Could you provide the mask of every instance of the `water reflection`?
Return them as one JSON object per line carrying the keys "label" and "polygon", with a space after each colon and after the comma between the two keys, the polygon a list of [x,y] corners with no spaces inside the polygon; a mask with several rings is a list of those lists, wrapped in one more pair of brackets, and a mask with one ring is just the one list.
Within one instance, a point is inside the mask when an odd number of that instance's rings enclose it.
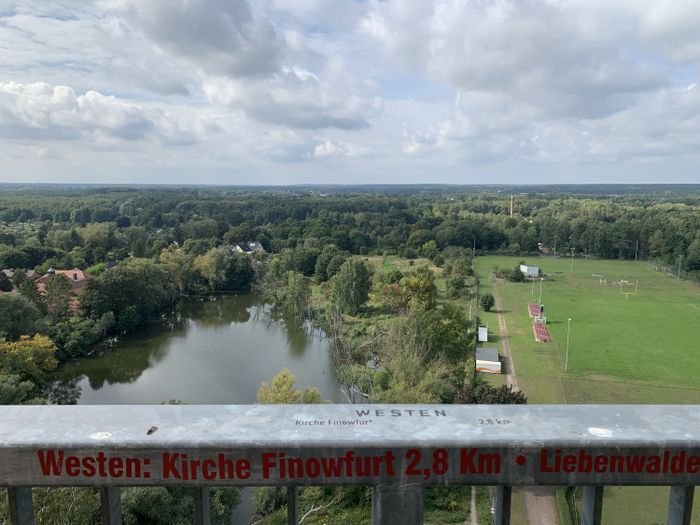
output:
{"label": "water reflection", "polygon": [[253,403],[260,381],[268,381],[283,367],[289,368],[297,377],[298,386],[317,386],[326,398],[335,400],[339,397],[337,383],[330,370],[330,361],[327,342],[319,337],[312,337],[303,324],[274,319],[270,314],[270,308],[254,294],[215,296],[189,301],[138,332],[121,338],[97,356],[74,361],[59,369],[56,383],[50,387],[49,397],[52,402],[89,404],[154,403],[173,398],[192,403]]}

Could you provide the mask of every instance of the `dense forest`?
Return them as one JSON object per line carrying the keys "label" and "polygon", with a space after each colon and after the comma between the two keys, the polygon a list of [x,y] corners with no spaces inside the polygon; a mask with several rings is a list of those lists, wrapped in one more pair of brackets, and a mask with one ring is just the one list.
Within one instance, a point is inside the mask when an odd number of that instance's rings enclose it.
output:
{"label": "dense forest", "polygon": [[[473,254],[490,253],[529,256],[660,260],[691,280],[700,277],[700,186],[492,187],[414,186],[247,188],[205,187],[91,187],[7,186],[0,188],[0,354],[0,404],[64,402],[47,388],[52,371],[62,362],[89,354],[100,339],[134,330],[186,297],[222,291],[254,289],[273,305],[273,315],[321,326],[330,339],[336,375],[348,402],[417,403],[524,403],[524,394],[484,383],[472,374],[465,382],[465,349],[474,344],[476,277],[472,268]],[[320,402],[319,392],[296,392],[290,375],[283,373],[257,394],[259,402]],[[284,492],[267,490],[258,494],[259,512],[272,515],[284,505]],[[360,489],[340,496],[329,491],[324,497],[351,507],[368,496]],[[175,498],[175,492],[147,496],[133,488],[133,498],[143,499],[128,511],[137,514],[151,507],[148,498]],[[236,494],[220,492],[218,515],[228,520]],[[402,270],[375,263],[395,254],[411,263]],[[444,493],[430,492],[427,509],[449,506]],[[94,493],[81,508],[92,516],[98,509]],[[444,289],[438,293],[436,276],[444,280]]]}
{"label": "dense forest", "polygon": [[[415,187],[416,192],[407,194],[401,186],[376,188],[308,189],[302,187],[266,189],[222,188],[128,188],[98,187],[76,188],[50,187],[6,188],[0,194],[0,266],[7,268],[87,267],[110,260],[121,260],[127,257],[157,257],[162,250],[176,243],[189,253],[200,255],[218,244],[258,239],[271,253],[301,246],[317,251],[329,243],[355,254],[418,252],[427,241],[434,240],[440,250],[452,245],[481,251],[520,254],[537,253],[539,243],[562,254],[574,250],[577,255],[607,258],[659,258],[693,272],[700,269],[700,212],[700,188],[696,186],[639,188],[637,193],[628,194],[623,187],[593,187],[585,194],[580,187],[544,192],[542,188],[516,187],[503,189],[448,187]],[[514,214],[509,214],[509,195],[514,194]]]}

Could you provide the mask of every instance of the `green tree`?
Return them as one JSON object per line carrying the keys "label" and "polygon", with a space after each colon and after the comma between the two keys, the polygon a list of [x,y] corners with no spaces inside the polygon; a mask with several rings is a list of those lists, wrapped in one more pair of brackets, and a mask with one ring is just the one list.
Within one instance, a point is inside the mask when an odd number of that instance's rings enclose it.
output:
{"label": "green tree", "polygon": [[238,253],[232,253],[228,248],[211,248],[206,254],[199,256],[194,260],[193,267],[209,284],[212,289],[227,290],[249,290],[255,276],[250,256]]}
{"label": "green tree", "polygon": [[37,330],[37,324],[41,316],[39,310],[27,299],[21,295],[13,294],[0,294],[0,338],[4,338],[11,341],[17,339],[22,335],[29,335],[34,334]]}
{"label": "green tree", "polygon": [[423,256],[431,260],[433,260],[440,252],[437,244],[435,240],[430,240],[423,244],[420,250]]}
{"label": "green tree", "polygon": [[107,266],[105,262],[100,262],[89,267],[85,269],[85,273],[86,273],[94,277],[99,276],[107,270]]}
{"label": "green tree", "polygon": [[0,291],[5,292],[11,292],[13,289],[13,285],[10,279],[4,272],[0,271]]}
{"label": "green tree", "polygon": [[458,274],[451,274],[446,280],[446,287],[448,295],[453,298],[462,296],[466,294],[468,289],[467,281],[462,275]]}
{"label": "green tree", "polygon": [[113,312],[116,329],[124,331],[131,330],[149,319],[156,313],[172,303],[176,296],[176,292],[167,272],[163,266],[148,259],[133,258],[125,261],[109,271],[94,279],[88,280],[80,297],[82,310],[91,318],[97,320],[109,312]]}
{"label": "green tree", "polygon": [[371,287],[372,270],[364,261],[356,258],[351,258],[342,264],[338,272],[332,279],[332,298],[334,303],[344,312],[352,315],[356,315],[367,300],[369,291]]}
{"label": "green tree", "polygon": [[[324,402],[319,391],[315,388],[309,387],[303,390],[295,388],[296,377],[285,367],[274,377],[269,385],[265,381],[260,385],[256,398],[256,403],[267,404],[318,404]],[[286,492],[278,487],[257,488],[254,495],[259,512],[266,514],[279,508],[286,503]]]}
{"label": "green tree", "polygon": [[71,284],[67,277],[61,274],[57,274],[50,277],[46,283],[45,298],[46,310],[50,320],[54,322],[68,317],[70,310],[70,302],[73,296]]}
{"label": "green tree", "polygon": [[27,275],[23,270],[19,269],[15,269],[13,273],[11,281],[14,286],[19,289],[23,282],[29,279]]}
{"label": "green tree", "polygon": [[[194,488],[178,487],[129,487],[122,490],[122,520],[125,525],[188,525],[195,522],[194,505],[195,492]],[[231,523],[233,510],[240,500],[239,491],[229,488],[215,488],[210,491],[210,508],[212,523],[219,524]]]}
{"label": "green tree", "polygon": [[[314,275],[318,282],[324,282],[331,278],[334,275],[328,275],[328,269],[329,265],[335,256],[342,254],[342,251],[335,245],[331,244],[324,247],[320,254],[316,260]],[[343,260],[340,264],[342,264]]]}
{"label": "green tree", "polygon": [[195,272],[193,267],[195,258],[194,256],[175,246],[171,245],[160,253],[159,259],[168,272],[180,295],[185,295],[191,291],[193,287],[195,278]]}
{"label": "green tree", "polygon": [[488,312],[492,309],[495,304],[495,300],[493,295],[489,293],[483,295],[480,299],[480,303],[483,309]]}
{"label": "green tree", "polygon": [[287,274],[287,283],[282,292],[282,306],[287,314],[301,320],[303,320],[310,317],[311,283],[309,278],[297,272],[289,271]]}
{"label": "green tree", "polygon": [[303,390],[295,388],[295,384],[296,378],[286,367],[274,376],[269,386],[265,381],[261,384],[258,390],[255,402],[263,404],[317,404],[323,402],[320,392],[315,388],[309,387]]}
{"label": "green tree", "polygon": [[45,312],[46,308],[46,304],[44,296],[39,291],[36,281],[27,277],[26,279],[22,280],[18,288],[20,295],[25,298],[41,312]]}
{"label": "green tree", "polygon": [[48,328],[48,332],[58,347],[57,356],[62,362],[71,358],[80,357],[88,354],[92,346],[105,336],[114,325],[114,315],[111,311],[104,314],[97,320],[75,316],[52,324]]}
{"label": "green tree", "polygon": [[7,342],[0,342],[0,367],[10,374],[16,374],[23,378],[29,379],[35,383],[41,383],[49,372],[53,371],[57,367],[58,362],[55,356],[56,346],[48,337],[38,334],[31,337],[22,335],[17,341]]}
{"label": "green tree", "polygon": [[527,397],[520,391],[513,390],[512,385],[506,385],[494,386],[479,379],[476,384],[471,384],[463,386],[457,394],[453,403],[462,404],[523,404],[527,403]]}
{"label": "green tree", "polygon": [[411,270],[407,276],[401,281],[404,286],[411,299],[410,301],[412,306],[417,308],[428,309],[434,308],[437,302],[437,289],[434,276],[427,266],[423,265]]}
{"label": "green tree", "polygon": [[687,256],[685,261],[685,265],[688,270],[700,270],[700,237],[697,237],[689,246],[687,252]]}
{"label": "green tree", "polygon": [[23,380],[19,375],[9,374],[0,371],[0,405],[15,405],[28,403],[35,404],[42,400],[34,396],[35,387],[34,383],[28,380]]}

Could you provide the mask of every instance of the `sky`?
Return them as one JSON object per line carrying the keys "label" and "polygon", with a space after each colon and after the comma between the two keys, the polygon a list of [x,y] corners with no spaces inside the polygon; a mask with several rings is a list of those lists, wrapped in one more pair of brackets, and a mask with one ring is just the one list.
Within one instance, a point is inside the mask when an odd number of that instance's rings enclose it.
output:
{"label": "sky", "polygon": [[696,0],[252,0],[46,0],[13,2],[0,0],[0,182],[197,184],[512,183],[700,183],[700,2]]}

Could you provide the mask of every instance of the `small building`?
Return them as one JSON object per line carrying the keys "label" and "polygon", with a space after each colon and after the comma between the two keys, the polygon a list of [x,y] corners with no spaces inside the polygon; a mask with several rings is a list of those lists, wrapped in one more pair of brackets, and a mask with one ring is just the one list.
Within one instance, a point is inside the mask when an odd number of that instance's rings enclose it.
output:
{"label": "small building", "polygon": [[251,241],[243,243],[236,244],[233,248],[233,250],[239,253],[244,253],[249,254],[265,252],[264,248],[263,248],[262,244],[256,241]]}
{"label": "small building", "polygon": [[538,266],[534,266],[522,264],[519,267],[521,272],[528,278],[535,278],[539,276],[539,268]]}
{"label": "small building", "polygon": [[478,342],[487,342],[488,340],[488,331],[487,327],[483,326],[479,326],[478,329]]}
{"label": "small building", "polygon": [[476,363],[475,367],[477,372],[500,374],[501,372],[501,363],[499,357],[497,348],[476,348]]}
{"label": "small building", "polygon": [[37,287],[40,293],[45,293],[46,285],[50,278],[56,275],[62,275],[67,278],[71,285],[71,290],[73,294],[78,295],[90,277],[81,270],[76,268],[65,270],[56,270],[50,267],[46,274],[37,279]]}

